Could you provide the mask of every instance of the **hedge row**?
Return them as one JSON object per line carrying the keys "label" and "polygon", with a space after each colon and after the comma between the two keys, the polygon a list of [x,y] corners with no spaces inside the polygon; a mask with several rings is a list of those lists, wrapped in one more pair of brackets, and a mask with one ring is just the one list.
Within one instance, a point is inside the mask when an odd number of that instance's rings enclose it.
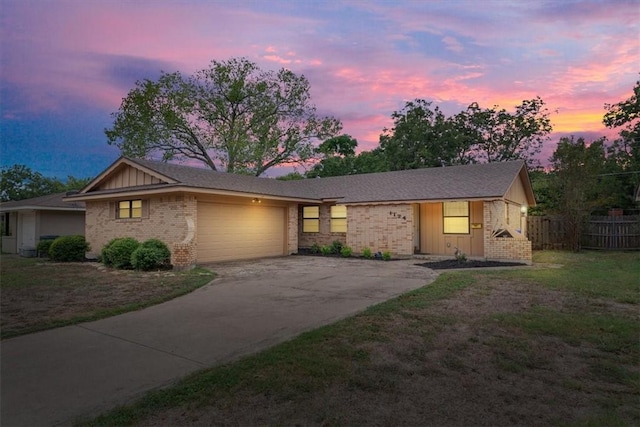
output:
{"label": "hedge row", "polygon": [[164,269],[170,267],[170,251],[165,243],[157,239],[150,239],[140,243],[135,238],[116,238],[107,243],[102,250],[101,256],[103,264],[120,269],[126,269],[149,270]]}

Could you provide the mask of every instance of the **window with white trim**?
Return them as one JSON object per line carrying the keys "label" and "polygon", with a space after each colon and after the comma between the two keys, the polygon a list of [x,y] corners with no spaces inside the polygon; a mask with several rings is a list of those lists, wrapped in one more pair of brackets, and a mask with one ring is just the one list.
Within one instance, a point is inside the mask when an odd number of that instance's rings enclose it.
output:
{"label": "window with white trim", "polygon": [[470,234],[469,226],[470,224],[469,209],[469,202],[463,201],[458,201],[454,202],[443,202],[443,234]]}
{"label": "window with white trim", "polygon": [[142,200],[139,199],[135,200],[118,201],[117,218],[121,219],[138,218],[142,218]]}
{"label": "window with white trim", "polygon": [[315,233],[319,232],[319,206],[304,206],[303,209],[303,232],[308,233]]}
{"label": "window with white trim", "polygon": [[347,207],[343,205],[339,206],[331,206],[331,233],[347,233]]}

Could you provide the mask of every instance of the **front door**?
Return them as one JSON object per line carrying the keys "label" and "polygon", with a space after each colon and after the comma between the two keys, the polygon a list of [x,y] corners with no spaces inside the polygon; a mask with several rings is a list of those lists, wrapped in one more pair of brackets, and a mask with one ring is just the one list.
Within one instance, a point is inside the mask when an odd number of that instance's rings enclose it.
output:
{"label": "front door", "polygon": [[35,212],[30,212],[21,214],[21,227],[20,234],[22,239],[21,248],[31,248],[35,249],[36,247],[35,231],[36,227],[36,216]]}

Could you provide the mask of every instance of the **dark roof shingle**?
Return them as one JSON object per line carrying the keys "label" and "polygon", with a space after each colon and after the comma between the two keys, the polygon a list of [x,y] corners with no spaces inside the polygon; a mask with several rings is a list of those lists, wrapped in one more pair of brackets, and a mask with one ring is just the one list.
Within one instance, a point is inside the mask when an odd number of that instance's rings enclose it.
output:
{"label": "dark roof shingle", "polygon": [[68,194],[63,192],[23,200],[3,202],[0,205],[0,211],[11,211],[25,209],[40,209],[44,210],[48,209],[63,210],[85,210],[85,203],[80,201],[68,202],[62,201]]}
{"label": "dark roof shingle", "polygon": [[[125,158],[130,162],[146,168],[177,182],[177,184],[163,184],[168,187],[178,185],[195,188],[219,190],[269,196],[318,200],[335,199],[340,203],[354,203],[462,199],[474,199],[503,197],[525,165],[523,161],[516,161],[431,168],[323,178],[306,179],[295,181],[282,181],[274,179],[232,174],[187,166],[147,160]],[[104,191],[110,193],[122,190]]]}

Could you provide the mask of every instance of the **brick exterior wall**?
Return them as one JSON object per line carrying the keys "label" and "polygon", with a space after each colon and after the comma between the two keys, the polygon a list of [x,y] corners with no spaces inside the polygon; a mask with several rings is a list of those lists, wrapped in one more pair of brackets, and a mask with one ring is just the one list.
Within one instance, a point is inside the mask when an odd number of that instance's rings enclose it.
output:
{"label": "brick exterior wall", "polygon": [[413,256],[413,210],[411,204],[394,204],[392,205],[368,205],[348,206],[347,215],[347,233],[346,244],[351,247],[356,254],[361,254],[365,247],[370,248],[374,253],[378,251],[390,251],[392,256]]}
{"label": "brick exterior wall", "polygon": [[148,205],[143,211],[143,218],[133,219],[116,219],[116,213],[115,208],[117,201],[86,201],[86,225],[85,232],[86,238],[91,246],[91,252],[96,255],[100,254],[103,246],[113,238],[126,237],[134,237],[140,241],[152,238],[159,239],[166,243],[172,253],[172,264],[177,268],[185,268],[194,265],[197,258],[196,234],[197,226],[197,204],[195,196],[183,195],[170,195],[143,199]]}
{"label": "brick exterior wall", "polygon": [[[331,205],[327,204],[324,204],[319,206],[319,232],[315,233],[303,233],[303,213],[302,209],[304,205],[300,205],[297,211],[298,237],[298,242],[297,246],[300,248],[309,248],[315,243],[320,246],[331,245],[333,241],[337,240],[346,245],[346,233],[331,233]],[[347,222],[349,217],[349,209],[348,207],[347,218]]]}
{"label": "brick exterior wall", "polygon": [[489,260],[499,260],[524,262],[528,264],[532,264],[532,244],[524,234],[514,237],[491,237],[496,220],[495,215],[506,220],[506,209],[509,209],[504,201],[495,201],[493,202],[485,202],[483,210],[484,216],[484,250],[485,258]]}
{"label": "brick exterior wall", "polygon": [[290,254],[294,254],[298,252],[299,243],[298,245],[299,227],[301,231],[301,225],[299,225],[298,204],[289,204],[287,211],[287,252]]}

